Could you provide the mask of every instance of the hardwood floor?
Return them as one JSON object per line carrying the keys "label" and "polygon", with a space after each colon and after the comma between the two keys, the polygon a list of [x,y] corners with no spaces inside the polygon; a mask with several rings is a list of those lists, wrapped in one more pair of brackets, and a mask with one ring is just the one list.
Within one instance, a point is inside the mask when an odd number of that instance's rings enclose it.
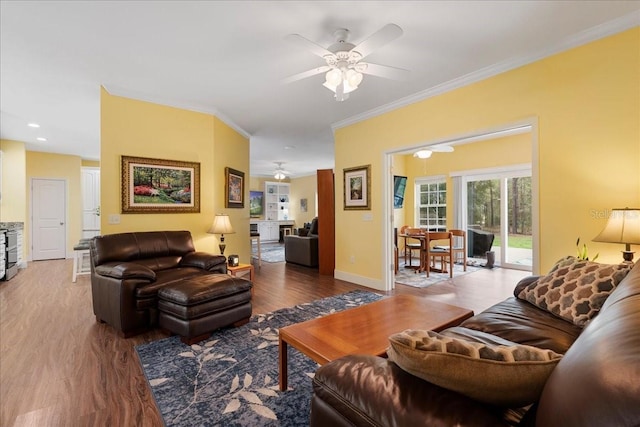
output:
{"label": "hardwood floor", "polygon": [[[152,331],[128,339],[120,338],[109,325],[97,323],[92,310],[90,279],[89,275],[79,276],[76,283],[71,282],[72,260],[34,261],[10,281],[0,283],[0,426],[161,426],[162,422],[134,351],[135,345],[167,337],[159,331]],[[283,263],[264,263],[256,272],[253,303],[253,313],[265,313],[281,308],[357,289],[372,290],[326,276],[321,276],[314,270]],[[476,313],[511,295],[516,282],[528,273],[503,269],[477,271],[422,289],[399,285],[390,294],[412,294],[472,309]]]}

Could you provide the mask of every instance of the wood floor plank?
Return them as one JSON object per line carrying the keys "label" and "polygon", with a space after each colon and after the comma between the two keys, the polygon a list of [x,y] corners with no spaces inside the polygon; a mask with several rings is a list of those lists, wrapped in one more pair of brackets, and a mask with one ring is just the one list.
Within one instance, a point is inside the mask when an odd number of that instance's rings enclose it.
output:
{"label": "wood floor plank", "polygon": [[[97,323],[92,311],[90,275],[79,276],[76,283],[71,282],[72,260],[34,261],[10,281],[0,283],[0,426],[95,426],[111,425],[162,426],[162,421],[137,358],[134,346],[168,336],[155,330],[127,339],[121,338],[109,325]],[[288,264],[263,262],[261,268],[256,268],[253,302],[253,313],[264,313],[357,289],[370,289],[318,274],[317,270]],[[528,273],[502,269],[485,269],[421,289],[399,285],[390,294],[413,294],[471,309],[477,313],[511,295],[516,282]]]}

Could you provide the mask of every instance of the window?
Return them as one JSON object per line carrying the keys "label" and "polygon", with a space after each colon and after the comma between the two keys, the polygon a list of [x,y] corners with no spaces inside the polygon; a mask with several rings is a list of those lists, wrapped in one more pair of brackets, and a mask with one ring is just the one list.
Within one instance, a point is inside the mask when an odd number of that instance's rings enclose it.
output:
{"label": "window", "polygon": [[431,231],[442,231],[446,230],[447,215],[446,196],[446,177],[435,177],[416,180],[415,189],[416,195],[415,200],[417,200],[416,207],[416,215],[418,226],[422,228],[426,228]]}

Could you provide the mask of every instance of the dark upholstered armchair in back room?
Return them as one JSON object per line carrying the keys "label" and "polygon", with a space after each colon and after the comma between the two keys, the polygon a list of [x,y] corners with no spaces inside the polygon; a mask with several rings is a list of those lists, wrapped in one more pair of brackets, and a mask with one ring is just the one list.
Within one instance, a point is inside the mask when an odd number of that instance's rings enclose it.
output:
{"label": "dark upholstered armchair in back room", "polygon": [[318,219],[314,218],[311,224],[308,234],[304,236],[298,235],[290,235],[284,236],[285,250],[285,262],[298,264],[310,267],[318,267]]}

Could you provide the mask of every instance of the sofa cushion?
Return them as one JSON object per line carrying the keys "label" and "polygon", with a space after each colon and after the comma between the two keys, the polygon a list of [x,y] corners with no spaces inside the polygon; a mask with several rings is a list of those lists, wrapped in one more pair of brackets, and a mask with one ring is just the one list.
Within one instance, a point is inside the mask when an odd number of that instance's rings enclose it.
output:
{"label": "sofa cushion", "polygon": [[573,324],[573,323],[557,317],[527,302],[511,296],[505,300],[466,320],[460,326],[495,335],[512,342],[551,350],[557,353],[564,354],[582,332],[582,328]]}
{"label": "sofa cushion", "polygon": [[578,326],[584,327],[600,310],[607,297],[630,270],[630,264],[601,264],[571,257],[567,257],[558,261],[547,275],[540,278],[522,289],[518,297],[559,317],[568,320]]}
{"label": "sofa cushion", "polygon": [[[473,341],[432,331],[418,330],[408,330],[389,336],[390,346],[387,352],[390,360],[408,372],[432,383],[468,396],[479,401],[501,406],[524,406],[537,400],[548,377],[562,356],[552,351],[513,343],[498,337],[483,337]],[[481,332],[475,331],[476,336],[483,336]]]}

